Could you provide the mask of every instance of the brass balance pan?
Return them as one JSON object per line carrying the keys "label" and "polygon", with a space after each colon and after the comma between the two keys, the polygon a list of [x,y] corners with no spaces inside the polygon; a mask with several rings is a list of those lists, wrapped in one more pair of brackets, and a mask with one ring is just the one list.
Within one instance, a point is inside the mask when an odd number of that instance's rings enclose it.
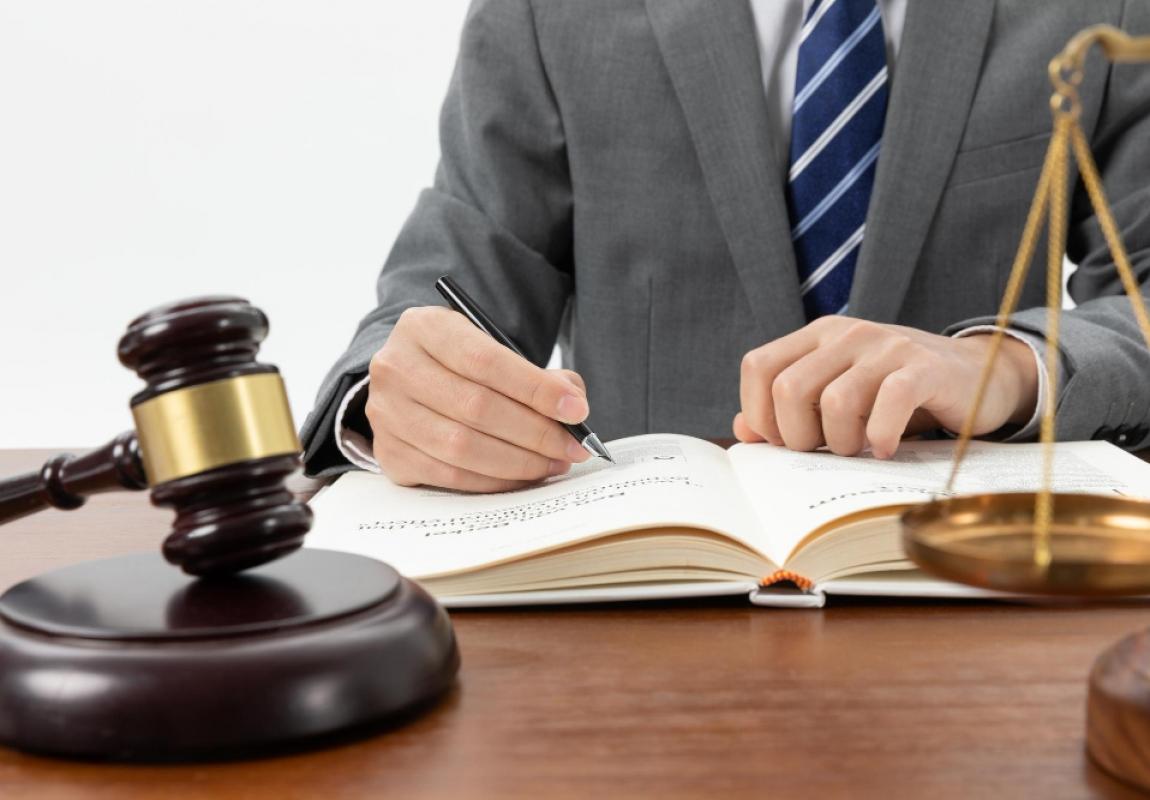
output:
{"label": "brass balance pan", "polygon": [[995,493],[938,500],[907,510],[901,518],[903,544],[907,557],[933,575],[970,585],[1009,593],[1088,597],[1150,594],[1150,503],[1114,496],[1078,494],[1054,494],[1049,563],[1036,559],[1035,507],[1036,493]]}

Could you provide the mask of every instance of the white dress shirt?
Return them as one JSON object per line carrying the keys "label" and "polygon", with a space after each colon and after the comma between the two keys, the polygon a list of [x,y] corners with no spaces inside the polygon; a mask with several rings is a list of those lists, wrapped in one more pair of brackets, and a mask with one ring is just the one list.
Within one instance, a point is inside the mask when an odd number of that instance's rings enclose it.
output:
{"label": "white dress shirt", "polygon": [[[803,22],[814,0],[749,0],[755,24],[769,118],[768,123],[774,142],[776,163],[784,167],[788,164],[794,87]],[[343,421],[348,407],[359,392],[367,391],[368,379],[364,378],[349,390],[337,411],[335,436],[340,451],[353,465],[376,473],[380,470],[372,454],[371,444],[364,436],[344,426]],[[909,0],[877,0],[882,18],[891,80],[896,80],[895,66]],[[1036,360],[1038,375],[1037,399],[1035,413],[1026,425],[1006,441],[1015,441],[1033,437],[1037,431],[1048,394],[1048,378],[1042,358],[1040,339],[1008,330],[1010,335],[1026,343],[1031,349]],[[993,331],[993,326],[980,326],[957,332],[958,337]],[[824,0],[823,5],[828,6],[836,0]]]}
{"label": "white dress shirt", "polygon": [[[770,118],[768,122],[774,140],[777,163],[781,166],[788,165],[792,112],[799,48],[803,23],[814,0],[750,0],[751,11],[754,18],[764,86]],[[888,72],[893,82],[895,64],[904,25],[908,0],[878,0],[887,50]],[[833,0],[824,0],[823,6],[828,7]]]}

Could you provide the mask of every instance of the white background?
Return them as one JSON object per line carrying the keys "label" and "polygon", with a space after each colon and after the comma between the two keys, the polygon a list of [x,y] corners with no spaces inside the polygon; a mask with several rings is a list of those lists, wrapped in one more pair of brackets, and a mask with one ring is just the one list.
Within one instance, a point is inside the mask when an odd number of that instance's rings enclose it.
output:
{"label": "white background", "polygon": [[349,340],[358,319],[374,305],[374,278],[419,190],[430,182],[438,154],[436,119],[451,71],[467,0],[326,0],[0,0],[0,447],[80,447],[101,443],[132,424],[127,404],[140,382],[116,360],[115,345],[129,319],[156,305],[188,296],[223,293],[243,295],[268,312],[273,328],[262,357],[283,371],[298,424],[310,408],[320,380]]}
{"label": "white background", "polygon": [[438,154],[437,118],[455,57],[467,0],[416,2],[349,0],[198,0],[191,2],[129,0],[0,0],[0,447],[78,447],[98,444],[132,425],[127,400],[142,384],[116,360],[115,346],[128,320],[151,307],[184,296],[219,293],[243,295],[268,313],[273,327],[261,355],[283,371],[298,424],[311,406],[320,379],[348,342],[360,317],[374,306],[374,278],[419,190],[430,182]]}

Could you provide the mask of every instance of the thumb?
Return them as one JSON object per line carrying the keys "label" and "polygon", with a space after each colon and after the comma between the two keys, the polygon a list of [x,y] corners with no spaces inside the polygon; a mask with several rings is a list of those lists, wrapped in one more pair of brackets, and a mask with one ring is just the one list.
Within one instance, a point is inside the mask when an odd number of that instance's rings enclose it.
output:
{"label": "thumb", "polygon": [[584,380],[578,373],[571,370],[561,369],[554,371],[579,391],[582,395],[586,396],[586,386]]}

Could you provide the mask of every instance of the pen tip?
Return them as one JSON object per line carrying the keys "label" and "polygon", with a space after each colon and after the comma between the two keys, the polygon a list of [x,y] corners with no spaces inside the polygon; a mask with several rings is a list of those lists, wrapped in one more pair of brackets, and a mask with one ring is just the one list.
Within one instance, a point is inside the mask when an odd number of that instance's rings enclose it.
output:
{"label": "pen tip", "polygon": [[592,433],[584,439],[583,444],[585,448],[593,455],[604,459],[613,464],[616,463],[608,451],[596,435]]}

